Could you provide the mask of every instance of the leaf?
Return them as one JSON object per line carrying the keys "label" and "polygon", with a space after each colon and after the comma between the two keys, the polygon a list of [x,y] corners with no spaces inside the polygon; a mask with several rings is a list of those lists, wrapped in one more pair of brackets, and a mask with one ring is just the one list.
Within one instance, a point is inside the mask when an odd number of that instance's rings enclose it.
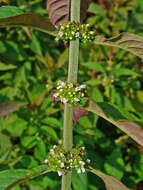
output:
{"label": "leaf", "polygon": [[14,101],[10,101],[2,104],[0,104],[0,117],[6,116],[7,115],[18,110],[19,108],[26,105],[28,103],[22,102]]}
{"label": "leaf", "polygon": [[15,6],[2,6],[4,7],[0,7],[0,18],[5,18],[18,15],[21,14],[25,13],[23,11],[23,10]]}
{"label": "leaf", "polygon": [[111,176],[109,176],[105,174],[98,170],[96,170],[91,167],[89,167],[89,171],[95,174],[101,178],[104,182],[107,190],[131,190],[128,188],[115,178]]}
{"label": "leaf", "polygon": [[123,177],[124,171],[124,162],[122,158],[121,152],[119,148],[115,148],[117,149],[114,149],[112,153],[109,155],[108,155],[104,165],[106,172],[111,175],[115,177],[119,180]]}
{"label": "leaf", "polygon": [[51,171],[48,167],[47,165],[43,165],[39,166],[35,168],[33,168],[29,170],[22,169],[10,170],[1,171],[0,174],[0,189],[3,190],[9,190],[13,187],[24,182],[25,181],[46,173],[51,172]]}
{"label": "leaf", "polygon": [[[64,23],[64,22],[69,20],[69,6],[70,8],[69,3],[71,1],[67,0],[47,0],[47,7],[49,14],[49,16],[53,25],[56,26],[60,26],[60,24]],[[86,15],[86,12],[91,1],[92,0],[81,0],[81,9],[80,14],[81,22],[85,19]]]}
{"label": "leaf", "polygon": [[89,69],[98,71],[104,73],[105,73],[105,70],[103,66],[94,62],[83,62],[81,65]]}
{"label": "leaf", "polygon": [[[93,101],[89,101],[89,106],[86,108],[84,108],[88,111],[90,111],[98,115],[111,123],[120,129],[124,132],[134,140],[140,144],[142,147],[143,145],[143,131],[139,125],[135,122],[133,121],[129,121],[128,119],[129,115],[127,113],[126,116],[124,111],[122,114],[121,110],[118,109],[114,106],[105,102],[99,103],[94,103]],[[139,122],[138,120],[137,122]]]}
{"label": "leaf", "polygon": [[[32,27],[36,29],[52,35],[56,35],[54,33],[55,28],[52,25],[49,20],[45,19],[44,17],[37,13],[32,13],[28,12],[30,13],[26,13],[14,16],[7,16],[7,18],[0,18],[0,28],[9,26],[12,27],[19,26],[23,26]],[[0,10],[1,12],[1,7]],[[6,7],[5,8],[6,10]]]}
{"label": "leaf", "polygon": [[109,38],[109,39],[102,37],[104,36],[99,36],[95,37],[95,39],[94,43],[96,44],[108,46],[111,46],[123,49],[132,53],[141,58],[143,58],[143,38],[139,36],[132,33],[124,32],[120,34],[119,35],[114,37],[115,38]]}
{"label": "leaf", "polygon": [[76,107],[75,105],[74,108],[74,120],[76,124],[78,120],[85,115],[89,114],[88,113],[88,111],[84,109]]}
{"label": "leaf", "polygon": [[0,62],[0,71],[2,71],[11,70],[16,68],[16,66],[11,64],[6,65],[6,64]]}
{"label": "leaf", "polygon": [[72,172],[72,184],[75,190],[81,189],[82,190],[88,190],[88,182],[87,175],[85,174],[77,174],[77,173],[74,169]]}

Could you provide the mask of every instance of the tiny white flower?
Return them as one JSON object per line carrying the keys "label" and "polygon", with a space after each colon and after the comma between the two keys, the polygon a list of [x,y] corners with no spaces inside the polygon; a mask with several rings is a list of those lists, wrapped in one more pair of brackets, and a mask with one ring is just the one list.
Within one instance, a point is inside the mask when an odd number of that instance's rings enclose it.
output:
{"label": "tiny white flower", "polygon": [[62,88],[61,84],[60,86],[57,86],[57,89],[61,89]]}
{"label": "tiny white flower", "polygon": [[82,150],[85,150],[85,147],[81,147]]}
{"label": "tiny white flower", "polygon": [[64,168],[64,163],[62,162],[60,166],[62,167],[60,168]]}
{"label": "tiny white flower", "polygon": [[65,82],[61,82],[61,85],[62,87],[66,85],[66,83]]}
{"label": "tiny white flower", "polygon": [[60,27],[56,25],[55,24],[55,28],[58,29]]}
{"label": "tiny white flower", "polygon": [[89,163],[92,161],[89,159],[86,160],[88,164]]}
{"label": "tiny white flower", "polygon": [[64,33],[63,32],[59,32],[58,35],[58,36],[62,37]]}
{"label": "tiny white flower", "polygon": [[57,84],[59,85],[63,82],[61,80],[58,80]]}
{"label": "tiny white flower", "polygon": [[68,161],[73,162],[73,160],[71,159]]}
{"label": "tiny white flower", "polygon": [[81,169],[78,169],[77,172],[79,175],[81,173]]}
{"label": "tiny white flower", "polygon": [[82,165],[85,165],[85,162],[81,161],[78,162]]}
{"label": "tiny white flower", "polygon": [[61,29],[64,29],[64,26],[61,26]]}
{"label": "tiny white flower", "polygon": [[76,92],[81,90],[81,88],[80,87],[76,87],[75,90]]}
{"label": "tiny white flower", "polygon": [[53,146],[54,150],[57,146],[55,145]]}
{"label": "tiny white flower", "polygon": [[80,100],[80,99],[75,97],[74,100],[74,101],[79,102]]}
{"label": "tiny white flower", "polygon": [[61,176],[64,174],[60,171],[58,171],[58,175]]}
{"label": "tiny white flower", "polygon": [[66,168],[69,169],[69,167]]}
{"label": "tiny white flower", "polygon": [[74,35],[76,33],[72,31],[71,33]]}
{"label": "tiny white flower", "polygon": [[63,99],[62,97],[61,102],[66,103],[68,102],[68,99],[64,98]]}
{"label": "tiny white flower", "polygon": [[84,173],[85,172],[85,168],[81,168],[82,172]]}
{"label": "tiny white flower", "polygon": [[59,156],[64,157],[64,154],[62,153],[59,154],[61,155]]}
{"label": "tiny white flower", "polygon": [[75,37],[78,38],[79,36],[79,32],[76,32]]}
{"label": "tiny white flower", "polygon": [[56,93],[52,95],[54,96],[52,97],[57,98],[58,97],[58,93]]}
{"label": "tiny white flower", "polygon": [[80,85],[80,89],[82,89],[86,88],[86,85]]}
{"label": "tiny white flower", "polygon": [[69,86],[67,87],[72,88],[73,86],[73,84],[71,83],[67,85]]}
{"label": "tiny white flower", "polygon": [[52,149],[50,149],[50,153],[53,154],[54,154],[54,150]]}
{"label": "tiny white flower", "polygon": [[94,34],[94,31],[90,31],[90,34]]}
{"label": "tiny white flower", "polygon": [[59,163],[61,163],[61,160],[58,160]]}
{"label": "tiny white flower", "polygon": [[58,39],[56,36],[55,41],[59,41],[59,37]]}
{"label": "tiny white flower", "polygon": [[70,166],[72,166],[72,163],[70,163]]}
{"label": "tiny white flower", "polygon": [[44,162],[46,165],[48,163],[48,159],[45,159]]}

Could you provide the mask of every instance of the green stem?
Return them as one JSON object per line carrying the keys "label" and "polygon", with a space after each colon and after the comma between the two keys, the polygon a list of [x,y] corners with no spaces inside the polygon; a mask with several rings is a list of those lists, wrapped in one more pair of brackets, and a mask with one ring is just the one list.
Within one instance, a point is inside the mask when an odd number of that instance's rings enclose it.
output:
{"label": "green stem", "polygon": [[[65,104],[64,114],[64,118],[63,137],[63,145],[66,151],[70,151],[72,149],[73,143],[73,111],[74,107],[68,104]],[[68,78],[68,82],[76,83],[77,81],[78,66],[79,48],[79,39],[75,39],[77,40],[70,41],[69,52],[69,61]],[[70,21],[80,22],[80,0],[71,0],[71,3],[70,8],[71,6],[70,12],[71,16]],[[71,182],[72,172],[67,172],[62,178],[62,190],[71,190]]]}

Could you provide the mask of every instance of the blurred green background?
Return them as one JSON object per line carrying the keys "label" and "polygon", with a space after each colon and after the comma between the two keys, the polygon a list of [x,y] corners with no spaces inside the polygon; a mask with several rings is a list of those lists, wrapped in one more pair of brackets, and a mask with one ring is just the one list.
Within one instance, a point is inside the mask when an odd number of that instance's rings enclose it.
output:
{"label": "blurred green background", "polygon": [[[0,170],[12,168],[24,168],[29,169],[43,163],[47,157],[49,149],[55,144],[57,144],[62,138],[63,108],[60,104],[51,101],[50,94],[55,87],[57,80],[66,80],[67,76],[68,58],[68,45],[64,45],[62,42],[58,43],[49,35],[35,30],[20,27],[14,28],[0,29],[0,104],[10,101],[15,101],[28,102],[27,106],[22,107],[17,111],[0,118]],[[80,58],[78,82],[87,84],[88,88],[88,94],[94,101],[99,102],[107,101],[116,105],[126,111],[132,114],[131,117],[137,118],[138,120],[143,121],[143,61],[130,53],[114,48],[99,46],[92,44],[82,44],[80,48]],[[74,127],[74,144],[87,147],[88,156],[92,161],[92,165],[96,168],[122,181],[125,185],[134,190],[143,190],[143,149],[131,139],[113,125],[95,115],[89,113],[77,122]],[[106,37],[110,37],[125,31],[134,33],[143,36],[143,0],[93,0],[88,10],[87,17],[84,22],[90,24],[91,28],[96,31],[97,35],[102,35]],[[51,173],[26,182],[12,189],[13,190],[55,190],[60,189],[61,183],[61,178],[56,174]],[[105,190],[104,184],[99,178],[92,174],[78,175],[73,172],[73,177],[72,190]],[[28,12],[40,13],[48,19],[48,13],[46,9],[46,0],[9,0],[9,4],[17,6]],[[0,6],[8,5],[8,1],[0,1]]]}

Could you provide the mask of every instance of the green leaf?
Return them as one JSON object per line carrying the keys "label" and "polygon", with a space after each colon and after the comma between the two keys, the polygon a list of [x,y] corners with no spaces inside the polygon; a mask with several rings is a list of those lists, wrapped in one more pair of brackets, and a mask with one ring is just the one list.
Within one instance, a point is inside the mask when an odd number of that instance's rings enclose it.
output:
{"label": "green leaf", "polygon": [[82,63],[81,64],[81,65],[89,69],[99,71],[105,73],[105,70],[103,66],[94,62],[84,62]]}
{"label": "green leaf", "polygon": [[113,73],[115,76],[115,77],[119,78],[117,77],[124,76],[139,76],[139,74],[129,69],[125,68],[118,68],[118,69],[113,71]]}
{"label": "green leaf", "polygon": [[95,39],[94,43],[97,44],[101,45],[117,47],[123,49],[132,53],[141,58],[143,58],[143,38],[139,36],[132,33],[124,32],[122,33],[117,36],[116,36],[113,38],[106,39],[105,37],[101,36],[96,36]]}
{"label": "green leaf", "polygon": [[23,11],[23,10],[15,6],[2,6],[4,7],[0,7],[0,18],[5,18],[18,15],[21,14],[25,13]]}
{"label": "green leaf", "polygon": [[107,173],[115,177],[120,180],[123,176],[124,172],[124,162],[122,158],[121,152],[119,148],[115,148],[117,149],[114,149],[112,153],[108,156],[107,155],[107,160],[105,162],[104,166]]}
{"label": "green leaf", "polygon": [[131,190],[128,188],[115,178],[111,176],[109,176],[105,174],[98,170],[96,170],[91,167],[89,167],[89,171],[100,177],[104,182],[107,190]]}
{"label": "green leaf", "polygon": [[88,9],[88,12],[91,13],[95,14],[96,15],[100,15],[104,17],[105,15],[104,9],[100,8],[102,7],[100,6],[99,5],[95,3],[91,3]]}
{"label": "green leaf", "polygon": [[138,126],[138,122],[141,120],[133,121],[129,121],[128,118],[129,114],[123,111],[122,113],[120,108],[120,110],[116,107],[112,105],[105,102],[99,103],[94,103],[93,101],[89,101],[89,106],[86,108],[84,108],[88,111],[90,111],[98,115],[111,123],[120,129],[124,132],[134,140],[140,144],[142,147],[143,145],[143,131],[139,125]]}
{"label": "green leaf", "polygon": [[0,172],[0,189],[3,190],[9,190],[13,187],[14,187],[19,184],[20,184],[29,179],[31,179],[38,176],[52,171],[52,169],[51,171],[47,165],[42,165],[40,166],[39,166],[35,168],[33,168],[29,170],[21,169],[11,170],[7,170]]}
{"label": "green leaf", "polygon": [[[3,27],[12,26],[10,27],[14,26],[12,27],[19,26],[25,26],[32,27],[36,29],[44,32],[55,36],[55,32],[54,34],[55,29],[52,25],[49,20],[45,19],[44,17],[39,14],[35,13],[29,13],[31,12],[17,15],[16,14],[14,15],[9,15],[5,18],[0,18],[0,28]],[[6,8],[5,6],[5,10],[7,10]],[[1,12],[1,7],[0,10]]]}
{"label": "green leaf", "polygon": [[85,174],[76,174],[78,173],[74,170],[73,169],[72,176],[72,184],[74,188],[74,190],[80,190],[78,189],[84,190],[88,190],[88,182],[87,175]]}
{"label": "green leaf", "polygon": [[45,160],[46,156],[46,146],[43,140],[41,139],[39,139],[36,147],[34,151],[35,158],[36,158],[41,161]]}
{"label": "green leaf", "polygon": [[0,62],[0,71],[2,71],[11,70],[16,68],[16,66],[11,64],[6,65],[6,64]]}

